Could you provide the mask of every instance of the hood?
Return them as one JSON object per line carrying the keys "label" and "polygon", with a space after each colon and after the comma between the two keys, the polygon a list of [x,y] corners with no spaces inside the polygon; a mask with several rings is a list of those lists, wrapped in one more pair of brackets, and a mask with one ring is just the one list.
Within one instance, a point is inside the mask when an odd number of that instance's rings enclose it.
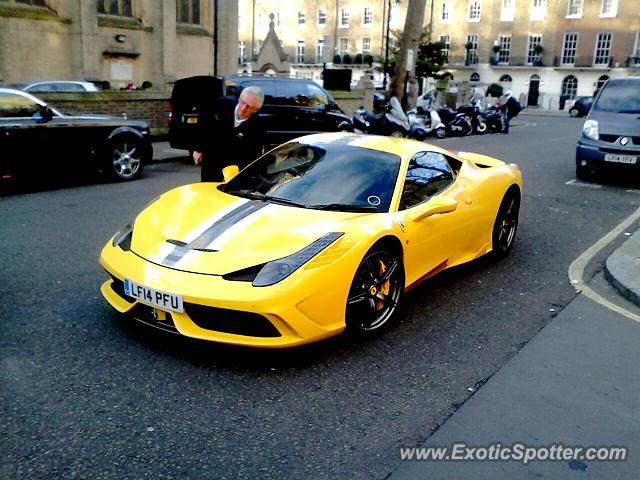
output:
{"label": "hood", "polygon": [[600,134],[605,134],[621,136],[640,136],[640,114],[619,113],[591,110],[590,114],[588,118],[594,120],[598,121],[598,130]]}
{"label": "hood", "polygon": [[130,250],[148,261],[174,269],[190,272],[221,275],[285,257],[302,249],[329,232],[344,232],[344,223],[367,214],[311,210],[237,197],[219,191],[214,184],[200,183],[177,188],[167,193],[147,208],[136,218]]}

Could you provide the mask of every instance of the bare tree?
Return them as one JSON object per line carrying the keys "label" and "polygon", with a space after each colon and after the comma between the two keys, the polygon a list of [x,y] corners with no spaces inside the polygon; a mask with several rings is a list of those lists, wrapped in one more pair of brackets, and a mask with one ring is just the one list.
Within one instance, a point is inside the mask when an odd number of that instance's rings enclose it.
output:
{"label": "bare tree", "polygon": [[[396,62],[392,79],[390,84],[389,95],[402,99],[404,94],[405,86],[405,82],[411,82],[412,86],[407,85],[407,89],[412,90],[409,94],[407,104],[413,107],[415,103],[415,94],[417,90],[415,82],[415,64],[422,31],[426,5],[426,0],[409,0],[405,22],[404,30],[401,36],[400,45],[400,51]],[[411,65],[407,65],[407,53],[410,49],[414,52],[411,60]],[[412,73],[407,75],[408,70]],[[402,105],[406,108],[407,105]]]}

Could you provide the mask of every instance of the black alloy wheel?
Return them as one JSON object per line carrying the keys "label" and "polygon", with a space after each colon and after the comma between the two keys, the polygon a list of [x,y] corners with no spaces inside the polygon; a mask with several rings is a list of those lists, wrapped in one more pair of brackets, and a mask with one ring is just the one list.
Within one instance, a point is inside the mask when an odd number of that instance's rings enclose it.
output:
{"label": "black alloy wheel", "polygon": [[395,255],[382,250],[372,250],[367,254],[358,267],[349,291],[346,308],[346,318],[347,328],[358,333],[364,334],[378,330],[389,323],[397,310],[404,288],[404,270],[401,260]]}
{"label": "black alloy wheel", "polygon": [[137,179],[141,176],[143,168],[143,155],[142,140],[132,135],[117,135],[109,142],[109,172],[113,179],[121,181],[128,181]]}
{"label": "black alloy wheel", "polygon": [[517,230],[520,204],[520,197],[515,191],[511,190],[506,193],[500,205],[493,228],[492,239],[493,252],[496,256],[501,257],[506,256],[509,252],[513,244]]}

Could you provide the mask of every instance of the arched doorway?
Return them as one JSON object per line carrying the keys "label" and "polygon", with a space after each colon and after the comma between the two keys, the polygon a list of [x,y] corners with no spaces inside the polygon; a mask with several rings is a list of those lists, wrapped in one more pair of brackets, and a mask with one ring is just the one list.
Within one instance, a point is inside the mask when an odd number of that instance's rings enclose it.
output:
{"label": "arched doorway", "polygon": [[533,74],[530,78],[529,85],[529,89],[527,102],[527,106],[538,106],[539,92],[540,78],[538,74]]}
{"label": "arched doorway", "polygon": [[569,76],[565,77],[562,83],[562,88],[560,98],[560,110],[564,110],[564,107],[567,100],[571,100],[576,98],[577,93],[578,81],[576,77],[572,75],[567,75]]}
{"label": "arched doorway", "polygon": [[609,78],[610,77],[606,75],[602,75],[598,80],[597,83],[596,88],[594,92],[594,96],[597,95],[597,94],[602,87],[606,83]]}

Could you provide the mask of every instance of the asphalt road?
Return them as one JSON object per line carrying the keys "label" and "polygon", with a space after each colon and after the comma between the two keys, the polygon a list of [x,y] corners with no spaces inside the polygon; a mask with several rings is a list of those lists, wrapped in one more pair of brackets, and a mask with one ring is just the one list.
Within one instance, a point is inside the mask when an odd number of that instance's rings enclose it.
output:
{"label": "asphalt road", "polygon": [[101,248],[114,231],[160,193],[173,186],[199,180],[199,171],[185,163],[165,163],[148,168],[142,180],[129,184],[93,184],[0,198],[0,477],[16,479],[53,478],[385,478],[400,464],[398,448],[421,443],[575,296],[567,276],[568,264],[639,206],[639,190],[619,185],[595,186],[574,182],[574,144],[583,121],[561,117],[519,116],[510,134],[438,140],[446,148],[481,152],[520,164],[525,184],[519,231],[511,256],[499,262],[483,259],[445,272],[407,294],[398,323],[382,335],[356,344],[342,337],[287,351],[258,351],[214,345],[159,334],[121,321],[98,293],[104,274],[96,261]]}

